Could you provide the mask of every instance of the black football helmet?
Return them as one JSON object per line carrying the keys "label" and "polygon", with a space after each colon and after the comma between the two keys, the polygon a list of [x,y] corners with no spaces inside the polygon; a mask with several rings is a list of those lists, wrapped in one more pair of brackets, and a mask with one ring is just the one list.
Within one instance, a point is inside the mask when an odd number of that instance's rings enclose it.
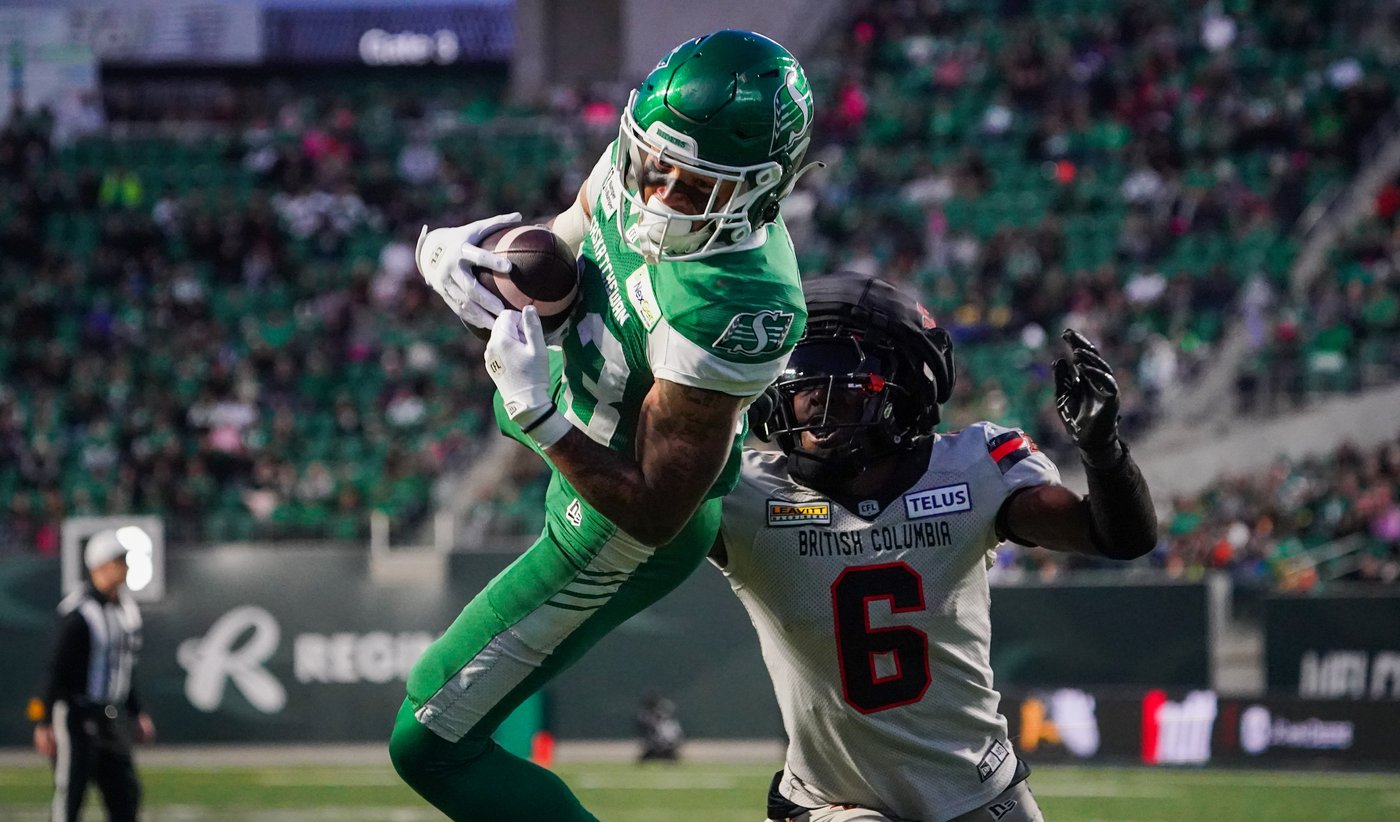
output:
{"label": "black football helmet", "polygon": [[950,398],[955,378],[952,340],[921,305],[882,279],[852,272],[841,272],[804,282],[808,317],[805,335],[797,344],[783,373],[756,405],[750,419],[755,434],[765,441],[775,441],[789,457],[789,474],[806,485],[833,487],[850,481],[874,460],[894,452],[913,450],[932,437],[940,416],[940,406]]}

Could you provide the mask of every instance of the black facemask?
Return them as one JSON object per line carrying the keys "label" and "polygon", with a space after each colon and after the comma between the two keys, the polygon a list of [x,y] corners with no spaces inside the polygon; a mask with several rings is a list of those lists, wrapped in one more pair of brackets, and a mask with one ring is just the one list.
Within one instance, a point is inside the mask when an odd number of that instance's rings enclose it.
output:
{"label": "black facemask", "polygon": [[789,457],[789,471],[795,479],[813,487],[831,488],[851,482],[873,461],[903,447],[908,436],[896,403],[910,400],[907,391],[893,380],[900,372],[892,350],[866,344],[852,336],[805,341],[796,348],[783,375],[775,385],[775,415],[769,429]]}

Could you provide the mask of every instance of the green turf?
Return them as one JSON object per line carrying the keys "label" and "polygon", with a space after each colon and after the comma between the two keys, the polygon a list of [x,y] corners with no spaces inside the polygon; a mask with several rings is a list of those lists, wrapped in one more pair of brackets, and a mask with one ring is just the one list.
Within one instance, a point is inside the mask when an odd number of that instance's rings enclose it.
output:
{"label": "green turf", "polygon": [[[1050,822],[1146,822],[1150,820],[1267,820],[1277,822],[1336,820],[1400,820],[1400,775],[1336,773],[1038,767],[1031,783]],[[144,822],[417,822],[441,819],[401,785],[387,767],[169,768],[143,768],[147,794]],[[678,765],[566,764],[557,769],[604,822],[657,822],[701,820],[705,822],[758,822],[771,768],[758,765],[682,764]],[[0,821],[44,822],[49,791],[48,772],[37,767],[0,769]],[[91,807],[84,820],[103,818]]]}

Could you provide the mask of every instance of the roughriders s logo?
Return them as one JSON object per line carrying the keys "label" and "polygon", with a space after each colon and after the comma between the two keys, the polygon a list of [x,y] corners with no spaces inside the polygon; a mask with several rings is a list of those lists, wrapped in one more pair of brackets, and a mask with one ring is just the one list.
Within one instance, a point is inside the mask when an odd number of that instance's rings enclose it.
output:
{"label": "roughriders s logo", "polygon": [[769,155],[790,150],[806,138],[810,130],[813,106],[812,95],[805,77],[794,68],[789,67],[787,71],[784,85],[776,93],[774,99],[774,123]]}
{"label": "roughriders s logo", "polygon": [[712,345],[717,349],[740,355],[753,356],[774,352],[780,349],[794,320],[794,314],[768,310],[752,313],[743,313],[735,315],[719,338]]}

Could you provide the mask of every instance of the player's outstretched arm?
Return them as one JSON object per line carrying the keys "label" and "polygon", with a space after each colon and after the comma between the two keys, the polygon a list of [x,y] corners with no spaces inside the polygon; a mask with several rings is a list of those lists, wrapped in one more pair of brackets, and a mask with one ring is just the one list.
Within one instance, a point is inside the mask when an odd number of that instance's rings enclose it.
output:
{"label": "player's outstretched arm", "polygon": [[634,457],[601,445],[573,426],[555,406],[549,392],[550,379],[548,358],[543,332],[533,305],[522,312],[504,311],[496,320],[486,348],[486,369],[498,387],[507,415],[547,451],[550,461],[595,509],[643,544],[661,546],[677,535],[693,514],[727,461],[744,398],[658,379],[642,402]]}
{"label": "player's outstretched arm", "polygon": [[1110,367],[1089,339],[1069,328],[1061,336],[1071,349],[1071,358],[1055,361],[1056,408],[1067,432],[1076,445],[1086,472],[1090,492],[1087,499],[1062,486],[1038,486],[1014,495],[1005,504],[999,518],[1005,530],[1020,540],[1049,548],[1125,560],[1139,558],[1152,550],[1157,541],[1157,520],[1147,484],[1118,433],[1119,390]]}

